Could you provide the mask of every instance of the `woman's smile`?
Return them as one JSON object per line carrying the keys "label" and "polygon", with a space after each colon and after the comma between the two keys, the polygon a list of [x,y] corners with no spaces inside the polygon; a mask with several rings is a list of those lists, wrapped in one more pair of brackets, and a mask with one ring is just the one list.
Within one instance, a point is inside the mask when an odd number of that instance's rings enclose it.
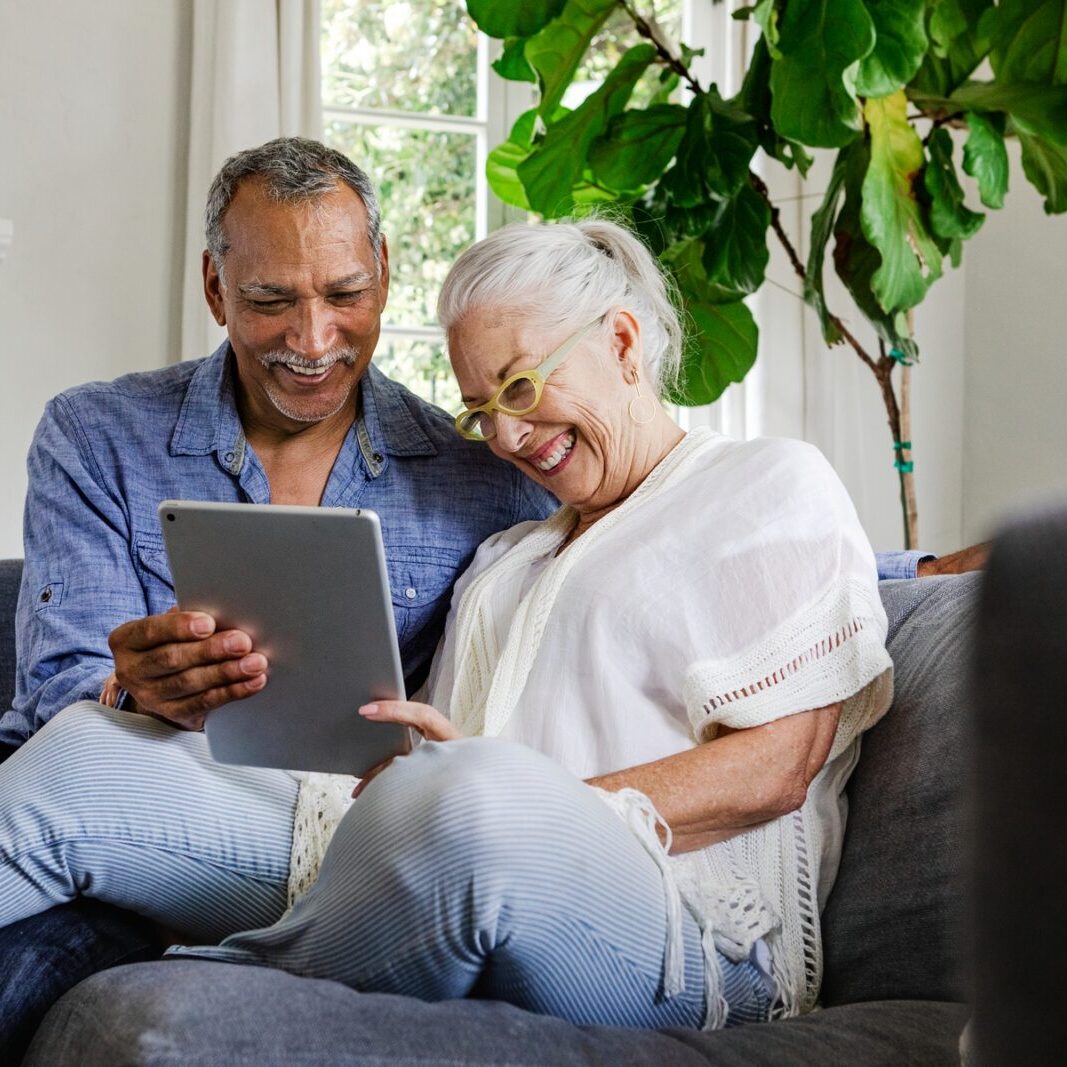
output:
{"label": "woman's smile", "polygon": [[569,463],[576,441],[576,434],[572,429],[558,435],[529,457],[529,461],[543,473],[549,476],[557,474]]}

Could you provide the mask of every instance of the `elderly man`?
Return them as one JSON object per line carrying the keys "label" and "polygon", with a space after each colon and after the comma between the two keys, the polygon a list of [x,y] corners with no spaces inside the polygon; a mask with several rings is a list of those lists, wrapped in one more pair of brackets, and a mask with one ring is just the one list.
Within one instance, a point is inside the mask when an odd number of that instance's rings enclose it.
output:
{"label": "elderly man", "polygon": [[[521,520],[544,516],[555,501],[481,446],[458,437],[449,418],[383,375],[371,364],[389,285],[389,260],[374,190],[366,175],[344,156],[310,140],[281,139],[236,155],[223,166],[209,193],[203,266],[205,296],[228,341],[206,359],[71,389],[49,403],[31,448],[25,534],[25,568],[18,612],[18,676],[15,706],[0,719],[0,746],[18,746],[65,707],[100,695],[183,729],[199,729],[209,710],[262,688],[267,663],[241,631],[215,632],[214,620],[203,614],[175,612],[173,588],[155,509],[166,498],[373,508],[381,518],[404,670],[412,687],[422,679],[436,644],[454,580],[485,536]],[[0,932],[0,1050],[6,1035],[10,1053],[51,999],[92,970],[144,949],[142,930],[116,951],[125,931],[95,906],[68,905]]]}

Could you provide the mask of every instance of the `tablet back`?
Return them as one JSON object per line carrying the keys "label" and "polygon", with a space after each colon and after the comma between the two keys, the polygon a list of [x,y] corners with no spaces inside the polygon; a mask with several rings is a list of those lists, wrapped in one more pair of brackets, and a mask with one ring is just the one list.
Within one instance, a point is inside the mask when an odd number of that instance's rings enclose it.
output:
{"label": "tablet back", "polygon": [[358,775],[388,757],[410,750],[410,731],[398,725],[369,721],[358,715],[358,707],[373,699],[403,699],[405,692],[378,515],[368,510],[178,501],[165,501],[158,509],[180,608],[207,612],[217,619],[217,630],[236,628],[247,632],[268,661],[268,684],[258,693],[210,712],[205,729],[212,756],[221,762]]}

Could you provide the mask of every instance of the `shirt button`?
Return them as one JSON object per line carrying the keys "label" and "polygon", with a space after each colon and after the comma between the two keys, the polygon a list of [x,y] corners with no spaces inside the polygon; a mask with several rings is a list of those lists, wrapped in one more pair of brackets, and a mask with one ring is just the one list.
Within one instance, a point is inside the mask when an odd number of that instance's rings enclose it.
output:
{"label": "shirt button", "polygon": [[[41,593],[39,598],[41,603],[47,603],[51,601],[53,594],[51,588],[46,588]],[[414,590],[409,590],[410,594],[414,597]]]}
{"label": "shirt button", "polygon": [[380,464],[384,461],[384,456],[379,452],[373,452],[372,458],[375,464]]}
{"label": "shirt button", "polygon": [[405,588],[405,597],[410,600],[414,600],[417,595],[416,589],[412,587]]}
{"label": "shirt button", "polygon": [[232,464],[236,455],[231,451],[224,454],[224,459],[227,464]]}

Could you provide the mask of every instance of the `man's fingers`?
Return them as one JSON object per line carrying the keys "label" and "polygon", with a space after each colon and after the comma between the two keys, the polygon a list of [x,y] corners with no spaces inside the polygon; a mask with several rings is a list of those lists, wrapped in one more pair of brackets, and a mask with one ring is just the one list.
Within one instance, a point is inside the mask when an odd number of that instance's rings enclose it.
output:
{"label": "man's fingers", "polygon": [[188,730],[199,730],[203,728],[204,720],[209,713],[222,705],[247,698],[260,691],[267,683],[267,674],[260,674],[247,680],[223,686],[216,687],[186,698],[161,702],[153,711],[156,716]]}
{"label": "man's fingers", "polygon": [[135,671],[142,679],[156,679],[188,671],[195,668],[245,658],[252,650],[251,638],[241,631],[226,631],[204,640],[175,642],[155,646],[137,655]]}
{"label": "man's fingers", "polygon": [[249,680],[268,671],[268,662],[262,654],[251,653],[241,658],[185,670],[156,678],[152,686],[161,701],[175,701],[221,687]]}
{"label": "man's fingers", "polygon": [[164,614],[149,616],[119,626],[110,634],[109,643],[113,652],[122,649],[135,652],[151,650],[161,645],[186,641],[199,641],[211,635],[215,629],[215,621],[210,615],[200,612],[187,612],[172,610]]}

